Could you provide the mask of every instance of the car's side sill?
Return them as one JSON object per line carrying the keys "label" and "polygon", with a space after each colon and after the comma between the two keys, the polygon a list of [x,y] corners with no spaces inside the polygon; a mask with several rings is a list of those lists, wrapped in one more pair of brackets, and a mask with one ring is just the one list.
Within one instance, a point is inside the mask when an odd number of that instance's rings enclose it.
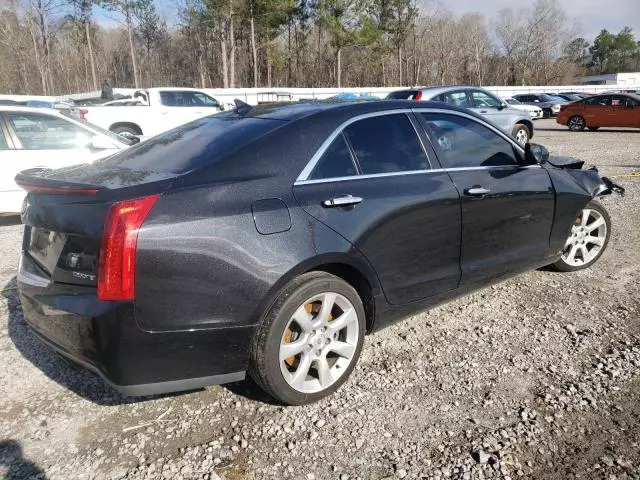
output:
{"label": "car's side sill", "polygon": [[176,392],[192,390],[203,388],[208,386],[236,382],[244,380],[247,372],[244,371],[225,374],[163,382],[134,385],[117,385],[112,383],[105,379],[112,387],[125,396],[146,396]]}

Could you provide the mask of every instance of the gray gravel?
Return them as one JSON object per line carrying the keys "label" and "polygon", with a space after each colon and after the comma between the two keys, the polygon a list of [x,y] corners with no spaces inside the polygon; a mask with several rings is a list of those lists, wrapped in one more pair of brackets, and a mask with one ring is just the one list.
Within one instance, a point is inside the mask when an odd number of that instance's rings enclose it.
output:
{"label": "gray gravel", "polygon": [[[533,271],[410,319],[367,338],[361,361],[350,381],[334,396],[312,406],[289,408],[272,405],[250,384],[214,387],[201,391],[140,401],[122,398],[89,372],[71,370],[26,329],[14,288],[21,229],[19,225],[0,225],[0,279],[4,288],[0,303],[0,478],[101,479],[240,479],[403,479],[640,478],[640,279],[640,178],[617,178],[627,189],[627,196],[606,198],[603,202],[610,211],[615,230],[607,251],[594,269],[570,274]],[[572,133],[550,121],[538,120],[535,141],[547,145],[553,153],[580,157],[609,175],[624,175],[640,169],[640,131],[607,131]]]}

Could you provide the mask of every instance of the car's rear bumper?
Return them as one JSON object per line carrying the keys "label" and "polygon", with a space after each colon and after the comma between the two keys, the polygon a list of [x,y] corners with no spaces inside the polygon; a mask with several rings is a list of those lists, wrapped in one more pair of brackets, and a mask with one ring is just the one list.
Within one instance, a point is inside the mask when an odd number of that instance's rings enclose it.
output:
{"label": "car's rear bumper", "polygon": [[44,285],[44,278],[37,278],[27,257],[21,261],[21,273],[18,278],[21,302],[25,320],[43,341],[62,355],[97,373],[117,390],[126,395],[141,396],[187,390],[242,380],[247,368],[250,344],[255,327],[246,327],[166,332],[151,332],[141,329],[135,319],[133,303],[107,302],[98,300],[94,289],[51,283]]}

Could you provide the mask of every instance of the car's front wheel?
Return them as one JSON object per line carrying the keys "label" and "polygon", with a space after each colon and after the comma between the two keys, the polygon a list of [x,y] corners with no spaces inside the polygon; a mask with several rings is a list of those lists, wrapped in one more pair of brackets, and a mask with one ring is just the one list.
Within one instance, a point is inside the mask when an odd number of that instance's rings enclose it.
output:
{"label": "car's front wheel", "polygon": [[575,131],[581,131],[585,129],[586,125],[584,118],[578,115],[574,116],[572,116],[569,120],[567,124],[570,130]]}
{"label": "car's front wheel", "polygon": [[513,136],[519,144],[524,145],[529,141],[530,137],[530,133],[529,129],[526,125],[522,124],[516,124],[513,130],[512,134]]}
{"label": "car's front wheel", "polygon": [[611,232],[611,222],[607,211],[599,202],[592,200],[585,206],[577,216],[560,258],[553,266],[558,270],[567,272],[580,270],[591,266],[598,260],[605,250],[608,244]]}
{"label": "car's front wheel", "polygon": [[265,391],[281,402],[290,405],[300,405],[314,402],[336,391],[347,379],[355,367],[362,348],[365,331],[365,314],[361,299],[355,289],[338,277],[322,272],[310,272],[292,280],[281,292],[265,317],[252,346],[250,374]]}

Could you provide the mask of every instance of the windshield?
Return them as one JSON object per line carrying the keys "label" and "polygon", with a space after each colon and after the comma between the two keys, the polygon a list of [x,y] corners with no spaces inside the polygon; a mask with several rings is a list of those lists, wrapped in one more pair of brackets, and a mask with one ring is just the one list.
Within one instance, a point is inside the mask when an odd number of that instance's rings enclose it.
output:
{"label": "windshield", "polygon": [[513,105],[517,105],[521,104],[521,102],[514,98],[508,98],[504,100],[509,104]]}
{"label": "windshield", "polygon": [[[539,97],[540,101],[545,102],[555,102],[559,101],[558,97],[553,97],[549,95],[545,94],[540,94]],[[559,100],[565,102],[563,101],[565,100],[561,99]]]}

